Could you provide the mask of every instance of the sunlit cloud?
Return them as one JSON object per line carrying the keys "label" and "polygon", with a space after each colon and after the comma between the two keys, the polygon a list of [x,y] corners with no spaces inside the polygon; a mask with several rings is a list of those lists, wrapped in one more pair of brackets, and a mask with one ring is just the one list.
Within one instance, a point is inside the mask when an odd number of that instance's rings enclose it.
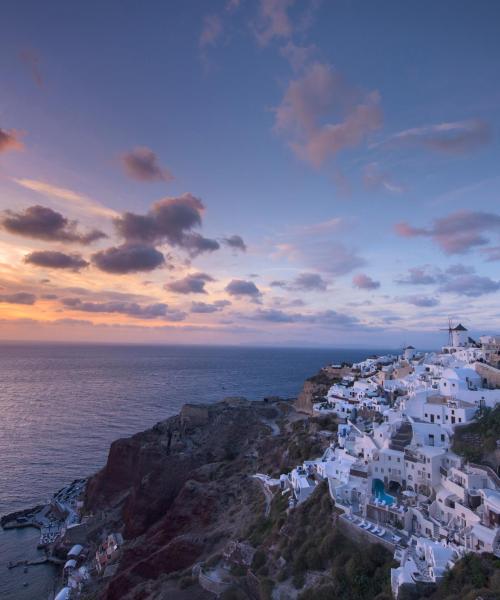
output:
{"label": "sunlit cloud", "polygon": [[289,83],[281,103],[275,110],[275,131],[284,137],[297,157],[316,167],[322,166],[328,158],[333,158],[342,150],[358,146],[372,133],[382,126],[382,112],[380,106],[380,96],[377,90],[364,94],[346,82],[344,77],[328,64],[316,62],[310,65],[302,76]]}
{"label": "sunlit cloud", "polygon": [[21,140],[21,133],[15,130],[7,130],[0,128],[0,153],[12,151],[21,150],[25,147]]}
{"label": "sunlit cloud", "polygon": [[82,211],[82,212],[98,216],[111,218],[119,216],[117,212],[84,195],[67,188],[59,187],[42,181],[24,178],[13,178],[12,180],[19,185],[25,188],[38,193],[49,198],[55,198],[69,202]]}

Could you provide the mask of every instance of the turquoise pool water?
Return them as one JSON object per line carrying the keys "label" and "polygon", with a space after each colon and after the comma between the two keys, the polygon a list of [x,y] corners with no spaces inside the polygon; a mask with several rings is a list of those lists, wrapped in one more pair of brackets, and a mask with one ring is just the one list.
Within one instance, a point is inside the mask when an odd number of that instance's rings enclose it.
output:
{"label": "turquoise pool water", "polygon": [[394,497],[386,493],[383,482],[379,479],[374,479],[372,485],[372,491],[375,496],[378,500],[383,501],[388,505],[392,505],[395,501]]}

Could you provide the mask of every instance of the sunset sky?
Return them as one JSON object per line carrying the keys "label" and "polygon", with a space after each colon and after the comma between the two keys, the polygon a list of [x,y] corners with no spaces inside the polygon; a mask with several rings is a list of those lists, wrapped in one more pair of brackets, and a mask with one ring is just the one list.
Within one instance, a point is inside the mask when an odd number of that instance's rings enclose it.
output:
{"label": "sunset sky", "polygon": [[0,339],[115,342],[394,347],[406,343],[427,348],[440,343],[449,317],[462,322],[474,334],[500,331],[500,4],[495,0],[347,1],[296,0],[86,1],[2,1],[0,49]]}

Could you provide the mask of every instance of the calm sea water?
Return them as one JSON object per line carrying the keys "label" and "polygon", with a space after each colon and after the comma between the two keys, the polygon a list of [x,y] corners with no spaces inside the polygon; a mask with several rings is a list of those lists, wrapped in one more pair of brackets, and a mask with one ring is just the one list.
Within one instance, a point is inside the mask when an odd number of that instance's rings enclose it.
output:
{"label": "calm sea water", "polygon": [[[226,396],[244,396],[252,400],[268,396],[296,397],[305,379],[329,362],[361,360],[374,350],[278,349],[272,348],[123,346],[42,344],[0,344],[0,514],[31,506],[46,499],[61,487],[76,478],[90,475],[105,464],[109,445],[113,440],[142,430],[176,413],[187,402],[214,402]],[[0,599],[5,600],[45,600],[52,583],[52,573],[49,568],[34,566],[25,574],[22,569],[6,570],[7,561],[36,556],[37,530],[27,529],[0,533]]]}

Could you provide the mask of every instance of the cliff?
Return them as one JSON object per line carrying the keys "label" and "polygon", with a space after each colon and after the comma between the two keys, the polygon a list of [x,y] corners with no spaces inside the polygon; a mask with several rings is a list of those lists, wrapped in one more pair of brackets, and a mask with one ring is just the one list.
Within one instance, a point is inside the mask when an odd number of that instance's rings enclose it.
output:
{"label": "cliff", "polygon": [[296,401],[295,406],[298,411],[311,415],[313,412],[313,403],[321,400],[327,393],[329,389],[333,384],[338,382],[352,371],[349,366],[328,366],[323,368],[315,375],[309,378],[305,381],[302,389]]}
{"label": "cliff", "polygon": [[320,424],[304,420],[288,401],[250,402],[240,399],[228,399],[213,405],[186,405],[179,415],[157,424],[151,429],[130,438],[117,440],[111,446],[106,466],[88,482],[85,506],[86,511],[105,524],[105,530],[121,530],[126,541],[117,572],[108,580],[99,580],[89,597],[109,600],[207,598],[213,597],[194,583],[185,592],[179,584],[179,578],[189,576],[193,565],[221,552],[229,541],[244,539],[251,525],[265,510],[265,498],[261,485],[251,476],[260,472],[274,475],[294,465],[298,448],[307,443],[315,453],[325,444],[323,436],[319,435]]}

